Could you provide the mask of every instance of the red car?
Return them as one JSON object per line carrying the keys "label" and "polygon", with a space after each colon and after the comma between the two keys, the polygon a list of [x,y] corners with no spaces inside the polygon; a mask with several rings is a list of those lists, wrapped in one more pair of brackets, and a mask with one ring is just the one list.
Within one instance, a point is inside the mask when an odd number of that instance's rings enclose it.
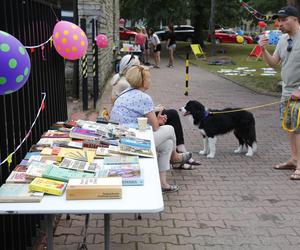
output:
{"label": "red car", "polygon": [[[215,35],[216,43],[237,43],[237,38],[238,34],[232,30],[225,29],[221,29],[219,30],[215,30]],[[243,43],[244,44],[252,44],[253,42],[253,41],[252,37],[245,35],[243,35],[244,40]],[[211,41],[211,34],[209,34],[208,39],[208,41]]]}
{"label": "red car", "polygon": [[135,39],[135,37],[137,33],[133,31],[127,29],[123,27],[119,27],[119,30],[120,40],[127,40],[134,41]]}

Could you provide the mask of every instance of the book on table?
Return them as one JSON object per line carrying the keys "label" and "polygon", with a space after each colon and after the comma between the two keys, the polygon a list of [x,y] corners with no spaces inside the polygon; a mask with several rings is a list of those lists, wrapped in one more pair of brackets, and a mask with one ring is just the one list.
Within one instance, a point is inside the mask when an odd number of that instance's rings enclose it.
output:
{"label": "book on table", "polygon": [[118,177],[114,177],[104,178],[96,177],[92,178],[70,179],[66,191],[66,199],[68,200],[101,199],[118,199],[122,198],[122,178]]}
{"label": "book on table", "polygon": [[65,148],[59,148],[59,153],[58,151],[57,159],[58,161],[62,161],[63,158],[69,158],[73,159],[87,162],[92,163],[96,154],[95,150],[89,150],[91,149],[84,150],[86,149]]}
{"label": "book on table", "polygon": [[60,163],[60,167],[63,168],[80,171],[90,172],[95,173],[97,169],[97,164],[85,162],[86,161],[81,161],[69,158],[64,158],[62,162]]}
{"label": "book on table", "polygon": [[151,149],[151,140],[138,138],[130,137],[124,137],[120,139],[119,144],[120,152],[125,153],[139,155],[146,155],[149,157],[153,157],[153,153]]}
{"label": "book on table", "polygon": [[55,130],[49,130],[45,132],[44,132],[41,137],[42,138],[69,138],[69,133],[67,132],[63,132]]}
{"label": "book on table", "polygon": [[73,127],[71,131],[69,136],[72,138],[86,140],[92,140],[99,141],[102,137],[103,139],[103,135],[100,135],[95,132],[95,131],[87,129],[80,128],[78,127]]}
{"label": "book on table", "polygon": [[38,141],[36,145],[41,146],[48,146],[52,147],[55,143],[55,145],[64,144],[62,145],[68,144],[71,140],[71,138],[40,138],[40,140]]}
{"label": "book on table", "polygon": [[30,192],[29,189],[29,184],[22,184],[8,183],[4,183],[0,188],[0,203],[24,203],[35,202],[39,202],[43,199],[44,193],[40,192]]}
{"label": "book on table", "polygon": [[132,156],[118,155],[120,156],[105,157],[103,161],[103,164],[97,174],[100,177],[118,177],[118,176],[122,178],[122,183],[124,186],[135,185],[143,185],[144,183],[143,169],[141,167],[139,163],[139,157],[137,156]]}
{"label": "book on table", "polygon": [[29,185],[29,190],[32,191],[42,192],[45,193],[59,196],[62,195],[67,185],[67,183],[61,181],[53,180],[52,179],[36,177]]}
{"label": "book on table", "polygon": [[29,183],[33,180],[29,178],[28,179],[26,172],[12,171],[8,177],[7,178],[5,182],[8,183]]}
{"label": "book on table", "polygon": [[48,166],[42,174],[42,177],[50,179],[58,180],[60,181],[67,182],[72,178],[90,177],[94,177],[94,173],[91,173],[78,171],[62,168],[55,166],[51,165],[53,166]]}
{"label": "book on table", "polygon": [[154,157],[152,150],[150,148],[150,152],[149,150],[139,150],[131,148],[130,149],[126,148],[122,148],[121,150],[120,146],[116,146],[110,145],[108,149],[110,153],[120,154],[136,156],[146,157],[150,157],[150,158]]}
{"label": "book on table", "polygon": [[27,178],[31,178],[32,179],[36,177],[42,177],[42,174],[47,167],[53,164],[49,164],[37,161],[31,161],[29,165],[27,171],[25,172],[27,176]]}

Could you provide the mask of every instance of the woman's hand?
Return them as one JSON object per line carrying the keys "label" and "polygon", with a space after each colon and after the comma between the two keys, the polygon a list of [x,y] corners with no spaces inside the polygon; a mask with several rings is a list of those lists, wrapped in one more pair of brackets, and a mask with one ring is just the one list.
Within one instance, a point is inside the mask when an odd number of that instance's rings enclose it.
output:
{"label": "woman's hand", "polygon": [[167,115],[162,115],[162,111],[160,111],[157,116],[157,118],[159,125],[164,125],[167,121]]}
{"label": "woman's hand", "polygon": [[297,89],[293,91],[291,97],[292,100],[297,100],[298,99],[299,101],[300,97],[300,90],[298,89]]}
{"label": "woman's hand", "polygon": [[155,111],[156,112],[160,112],[164,110],[165,108],[163,105],[159,104],[157,106],[156,105],[154,109]]}

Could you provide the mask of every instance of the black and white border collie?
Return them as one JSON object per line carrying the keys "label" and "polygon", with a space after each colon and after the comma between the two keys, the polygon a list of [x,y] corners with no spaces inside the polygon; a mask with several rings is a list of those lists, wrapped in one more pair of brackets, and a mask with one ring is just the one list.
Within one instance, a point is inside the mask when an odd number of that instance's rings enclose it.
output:
{"label": "black and white border collie", "polygon": [[199,101],[192,100],[187,102],[186,106],[179,109],[179,111],[183,112],[184,116],[188,116],[190,121],[197,127],[199,128],[201,133],[203,136],[203,141],[204,149],[199,152],[198,154],[207,155],[207,158],[214,158],[216,151],[216,143],[217,139],[216,136],[228,133],[233,131],[235,135],[239,142],[239,146],[233,153],[242,153],[244,145],[247,149],[246,157],[247,156],[251,157],[257,149],[256,141],[255,120],[253,114],[247,111],[240,111],[236,112],[226,113],[213,114],[213,112],[221,112],[225,111],[236,110],[231,108],[226,108],[222,110],[209,110],[204,107]]}

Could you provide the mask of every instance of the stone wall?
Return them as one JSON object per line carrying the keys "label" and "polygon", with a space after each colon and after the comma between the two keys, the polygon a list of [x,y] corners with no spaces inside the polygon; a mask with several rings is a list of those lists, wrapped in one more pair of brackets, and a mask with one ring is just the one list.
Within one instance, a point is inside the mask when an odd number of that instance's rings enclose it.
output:
{"label": "stone wall", "polygon": [[[114,48],[119,45],[119,0],[78,0],[78,14],[79,26],[80,24],[80,19],[85,18],[86,20],[86,33],[88,37],[89,41],[88,54],[88,66],[89,98],[93,93],[93,83],[92,50],[92,25],[91,20],[94,19],[98,21],[98,32],[96,35],[101,33],[106,35],[109,40],[109,44],[106,48],[102,49],[98,49],[99,80],[99,98],[101,95],[108,78],[111,76],[114,68],[113,59],[114,61]],[[68,74],[66,77],[66,80],[72,82],[72,74]],[[80,63],[79,69],[80,71],[80,80],[79,84],[81,93],[81,74],[81,61]],[[72,65],[66,65],[70,70]]]}

